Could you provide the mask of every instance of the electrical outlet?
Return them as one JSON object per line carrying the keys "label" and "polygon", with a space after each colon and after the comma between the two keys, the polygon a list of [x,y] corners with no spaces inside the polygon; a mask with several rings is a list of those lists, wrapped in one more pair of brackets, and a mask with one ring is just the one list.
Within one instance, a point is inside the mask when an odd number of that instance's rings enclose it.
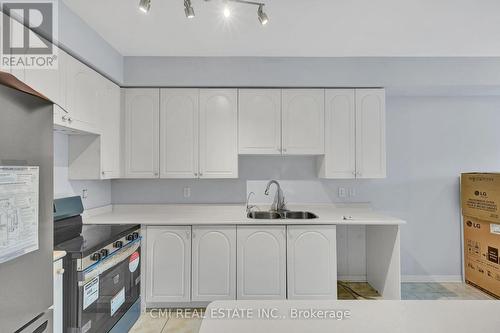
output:
{"label": "electrical outlet", "polygon": [[87,199],[88,197],[88,189],[82,189],[82,199]]}
{"label": "electrical outlet", "polygon": [[348,196],[347,195],[346,188],[340,187],[338,189],[338,195],[340,198],[344,198]]}
{"label": "electrical outlet", "polygon": [[184,199],[185,198],[189,198],[191,195],[191,188],[189,187],[184,187],[183,192]]}

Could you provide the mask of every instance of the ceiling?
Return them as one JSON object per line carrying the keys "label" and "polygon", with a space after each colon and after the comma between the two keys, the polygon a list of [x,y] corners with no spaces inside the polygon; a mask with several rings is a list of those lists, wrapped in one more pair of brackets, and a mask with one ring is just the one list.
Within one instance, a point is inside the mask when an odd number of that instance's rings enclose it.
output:
{"label": "ceiling", "polygon": [[387,56],[500,56],[500,0],[337,0],[266,0],[265,10],[271,19],[267,26],[261,26],[257,20],[256,7],[237,4],[232,4],[232,14],[229,20],[223,18],[221,0],[191,0],[197,16],[189,21],[184,15],[183,0],[152,0],[151,12],[147,16],[138,11],[138,0],[63,0],[67,5],[124,56],[255,56],[320,57]]}

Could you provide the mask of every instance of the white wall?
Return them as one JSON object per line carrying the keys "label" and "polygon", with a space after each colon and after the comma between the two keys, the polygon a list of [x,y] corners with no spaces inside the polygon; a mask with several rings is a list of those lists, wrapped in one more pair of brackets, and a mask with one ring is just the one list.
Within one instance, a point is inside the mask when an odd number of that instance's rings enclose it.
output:
{"label": "white wall", "polygon": [[54,197],[56,198],[77,195],[82,195],[82,190],[87,189],[88,198],[82,200],[86,209],[104,206],[111,204],[111,186],[110,181],[70,181],[68,178],[68,136],[60,133],[54,132]]}
{"label": "white wall", "polygon": [[[402,270],[404,275],[421,277],[430,275],[447,279],[456,279],[461,273],[460,213],[459,202],[459,176],[460,172],[500,170],[500,132],[497,127],[500,122],[500,97],[390,97],[387,101],[387,179],[377,180],[319,180],[316,176],[316,160],[311,157],[240,157],[240,180],[118,180],[111,183],[113,203],[244,202],[246,193],[246,181],[274,179],[291,180],[284,182],[285,192],[298,202],[305,185],[317,196],[318,201],[337,202],[346,201],[371,202],[375,209],[407,220],[408,224],[402,227]],[[339,185],[356,189],[356,197],[342,201],[337,195]],[[191,186],[192,196],[188,199],[183,198],[183,186]]]}

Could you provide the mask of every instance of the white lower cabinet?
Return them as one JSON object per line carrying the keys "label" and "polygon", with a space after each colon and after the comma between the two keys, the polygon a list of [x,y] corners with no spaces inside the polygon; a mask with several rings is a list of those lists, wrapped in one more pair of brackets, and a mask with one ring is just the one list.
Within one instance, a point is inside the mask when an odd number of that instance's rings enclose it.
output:
{"label": "white lower cabinet", "polygon": [[317,226],[288,226],[287,247],[287,255],[288,299],[337,299],[337,275],[336,252],[336,227],[333,225],[319,225]]}
{"label": "white lower cabinet", "polygon": [[234,300],[236,297],[236,226],[193,226],[192,233],[192,301]]}
{"label": "white lower cabinet", "polygon": [[149,226],[147,229],[146,240],[147,244],[146,248],[147,252],[146,281],[146,302],[162,302],[166,303],[171,302],[190,302],[191,298],[191,226]]}
{"label": "white lower cabinet", "polygon": [[285,226],[237,226],[237,299],[286,299],[286,239]]}

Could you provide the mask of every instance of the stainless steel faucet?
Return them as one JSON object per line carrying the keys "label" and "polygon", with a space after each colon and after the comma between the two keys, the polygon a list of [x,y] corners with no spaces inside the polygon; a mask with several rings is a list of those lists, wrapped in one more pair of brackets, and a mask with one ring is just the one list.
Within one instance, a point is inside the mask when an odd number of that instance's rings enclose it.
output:
{"label": "stainless steel faucet", "polygon": [[285,199],[280,185],[276,180],[272,180],[268,182],[266,189],[264,193],[265,195],[269,195],[269,190],[271,185],[274,184],[276,185],[277,189],[272,205],[270,210],[278,212],[285,211],[287,210],[286,207]]}

